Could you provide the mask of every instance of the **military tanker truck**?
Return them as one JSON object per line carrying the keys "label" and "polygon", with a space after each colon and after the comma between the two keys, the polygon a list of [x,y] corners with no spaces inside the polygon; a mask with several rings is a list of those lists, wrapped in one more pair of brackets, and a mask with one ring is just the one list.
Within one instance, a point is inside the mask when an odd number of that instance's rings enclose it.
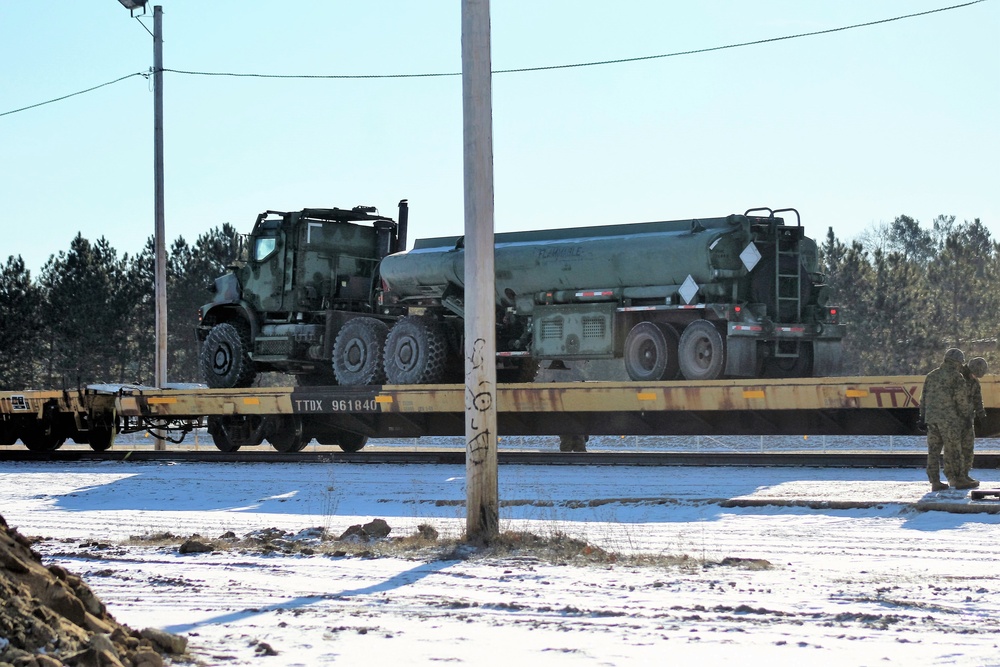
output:
{"label": "military tanker truck", "polygon": [[[833,375],[839,371],[843,331],[837,308],[828,306],[814,240],[807,238],[795,209],[756,209],[727,217],[496,234],[497,377],[500,382],[531,382],[541,363],[560,364],[603,359],[622,359],[629,378],[638,381],[743,377]],[[279,371],[297,375],[299,384],[373,385],[460,382],[463,376],[464,250],[462,237],[422,239],[406,252],[407,202],[402,200],[398,223],[366,207],[261,213],[248,238],[248,258],[215,281],[213,301],[201,308],[198,334],[202,343],[202,372],[209,387],[249,387],[259,371]],[[795,215],[795,224],[786,224],[780,214]]]}
{"label": "military tanker truck", "polygon": [[[827,304],[828,291],[819,269],[817,244],[805,235],[797,210],[764,208],[726,217],[495,234],[498,381],[530,381],[542,361],[554,363],[621,358],[632,381],[712,380],[724,377],[790,377],[835,375],[840,369],[843,327],[838,320],[838,309]],[[461,360],[465,286],[463,237],[419,239],[411,250],[386,256],[380,264],[379,313],[398,318],[387,333],[381,363],[389,384],[431,383],[456,379],[456,360]],[[369,349],[380,349],[381,335],[372,324]],[[794,216],[795,224],[787,224],[781,215]]]}

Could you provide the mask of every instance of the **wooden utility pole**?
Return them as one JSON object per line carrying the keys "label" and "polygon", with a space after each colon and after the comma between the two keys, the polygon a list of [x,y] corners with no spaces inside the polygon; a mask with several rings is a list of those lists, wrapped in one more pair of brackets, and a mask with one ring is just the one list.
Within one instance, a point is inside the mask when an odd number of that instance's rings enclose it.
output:
{"label": "wooden utility pole", "polygon": [[[163,121],[162,6],[156,5],[154,9],[154,62],[153,69],[154,109],[154,251],[155,331],[154,385],[160,389],[167,383],[167,314],[164,194]],[[157,437],[154,449],[161,450],[165,449],[164,439]]]}
{"label": "wooden utility pole", "polygon": [[464,281],[465,343],[465,413],[467,508],[467,538],[487,541],[499,535],[499,513],[497,451],[494,238],[494,210],[491,82],[490,13],[489,0],[462,0],[462,65],[463,99],[465,241]]}

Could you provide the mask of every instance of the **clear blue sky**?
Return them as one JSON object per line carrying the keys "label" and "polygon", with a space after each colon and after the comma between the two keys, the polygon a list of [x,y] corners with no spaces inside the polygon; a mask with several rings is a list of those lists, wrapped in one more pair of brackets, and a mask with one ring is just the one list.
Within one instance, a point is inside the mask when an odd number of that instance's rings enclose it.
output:
{"label": "clear blue sky", "polygon": [[[493,76],[496,231],[725,215],[758,206],[797,207],[810,236],[822,238],[830,226],[843,241],[904,213],[928,226],[938,213],[982,220],[1000,240],[1000,201],[997,162],[1000,157],[1000,0],[989,0],[967,7],[859,29],[730,50],[620,64]],[[347,80],[285,80],[191,76],[167,72],[165,76],[166,237],[193,240],[201,233],[226,221],[247,232],[259,211],[368,204],[393,215],[399,198],[411,200],[411,238],[463,233],[461,77]],[[77,231],[94,241],[103,235],[121,252],[136,253],[153,232],[152,81],[135,77],[67,100],[0,117],[0,188],[5,234],[0,259],[20,254],[35,274],[51,254],[66,250]],[[165,69],[276,74],[406,74],[461,71],[460,0],[312,1],[295,2],[162,0]],[[494,0],[491,7],[494,70],[608,60],[693,50],[846,26],[959,4],[948,0],[703,0],[698,2],[541,0]],[[117,0],[35,2],[6,0],[0,6],[0,114],[151,68],[153,39]]]}

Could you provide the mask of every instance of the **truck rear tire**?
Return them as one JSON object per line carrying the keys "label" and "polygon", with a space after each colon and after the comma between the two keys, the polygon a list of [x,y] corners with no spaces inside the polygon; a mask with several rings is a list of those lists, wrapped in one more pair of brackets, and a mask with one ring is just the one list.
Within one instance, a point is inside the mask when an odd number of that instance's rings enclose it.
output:
{"label": "truck rear tire", "polygon": [[723,375],[725,364],[724,342],[721,333],[711,322],[704,320],[699,320],[688,325],[681,334],[678,350],[679,363],[681,371],[685,379],[695,381],[704,381],[717,379]]}
{"label": "truck rear tire", "polygon": [[202,349],[201,356],[202,374],[210,388],[234,388],[251,386],[257,374],[250,356],[250,336],[249,329],[245,323],[233,321],[217,324],[210,330]]}
{"label": "truck rear tire", "polygon": [[383,361],[383,354],[388,333],[388,328],[382,321],[368,317],[356,317],[346,322],[337,334],[332,353],[333,370],[338,384],[344,386],[380,385],[385,383],[386,377]]}
{"label": "truck rear tire", "polygon": [[447,341],[441,326],[436,320],[423,316],[408,316],[401,319],[391,328],[387,337],[384,353],[384,363],[387,382],[391,384],[431,384],[440,382],[444,376],[447,353]]}
{"label": "truck rear tire", "polygon": [[624,362],[626,371],[631,380],[646,382],[674,380],[679,372],[678,351],[678,336],[672,326],[655,322],[645,321],[637,323],[630,331],[624,344]]}

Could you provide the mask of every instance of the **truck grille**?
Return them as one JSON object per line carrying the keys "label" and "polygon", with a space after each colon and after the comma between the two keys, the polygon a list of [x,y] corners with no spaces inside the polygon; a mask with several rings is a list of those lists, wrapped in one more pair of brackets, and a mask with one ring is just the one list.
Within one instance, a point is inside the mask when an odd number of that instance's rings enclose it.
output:
{"label": "truck grille", "polygon": [[563,320],[560,318],[554,318],[542,322],[541,335],[541,339],[545,340],[552,339],[561,339],[563,336]]}

